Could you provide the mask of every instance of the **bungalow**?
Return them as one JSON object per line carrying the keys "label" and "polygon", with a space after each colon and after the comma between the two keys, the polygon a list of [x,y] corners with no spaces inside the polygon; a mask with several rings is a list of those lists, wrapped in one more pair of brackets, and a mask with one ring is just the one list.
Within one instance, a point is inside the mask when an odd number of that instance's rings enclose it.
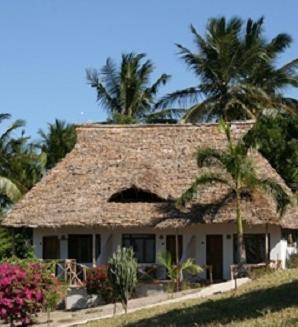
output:
{"label": "bungalow", "polygon": [[[195,155],[197,148],[208,146],[223,150],[226,146],[225,135],[219,131],[218,125],[213,123],[196,125],[189,124],[173,125],[112,125],[88,124],[77,127],[78,140],[74,149],[29,192],[23,197],[5,217],[3,225],[11,227],[29,227],[33,229],[33,238],[34,250],[37,257],[47,259],[59,259],[74,258],[77,262],[92,265],[106,263],[109,257],[118,245],[133,247],[138,263],[151,266],[157,263],[157,254],[166,250],[176,257],[176,250],[181,258],[192,257],[199,265],[212,265],[215,279],[230,279],[230,266],[235,262],[236,252],[235,200],[228,189],[219,185],[212,185],[197,197],[184,213],[175,208],[175,201],[188,187],[200,171],[196,164]],[[276,207],[272,197],[256,193],[252,198],[243,199],[241,204],[245,223],[245,239],[248,263],[256,263],[265,261],[268,252],[271,260],[281,260],[284,267],[286,261],[287,243],[284,236],[284,229],[288,232],[298,228],[298,214],[297,209],[292,208],[280,219],[276,213]],[[259,176],[276,178],[290,192],[278,174],[258,152],[252,150],[250,154],[253,157]],[[237,122],[232,125],[232,134],[235,139],[242,137],[252,126],[254,122]]]}

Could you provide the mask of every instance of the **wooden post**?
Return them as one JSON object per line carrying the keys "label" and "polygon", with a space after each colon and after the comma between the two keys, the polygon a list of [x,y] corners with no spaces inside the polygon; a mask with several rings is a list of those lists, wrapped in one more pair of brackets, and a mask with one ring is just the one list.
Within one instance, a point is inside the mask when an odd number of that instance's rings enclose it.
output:
{"label": "wooden post", "polygon": [[92,233],[92,266],[95,267],[96,267],[96,234],[94,233]]}
{"label": "wooden post", "polygon": [[268,265],[270,260],[269,245],[269,238],[268,223],[266,223],[265,226],[265,250],[266,262]]}

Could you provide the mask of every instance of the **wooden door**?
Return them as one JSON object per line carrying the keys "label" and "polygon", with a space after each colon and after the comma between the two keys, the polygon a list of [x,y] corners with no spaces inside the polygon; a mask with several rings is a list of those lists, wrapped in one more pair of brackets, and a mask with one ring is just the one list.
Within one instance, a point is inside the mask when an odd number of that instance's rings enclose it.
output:
{"label": "wooden door", "polygon": [[60,244],[59,240],[57,236],[45,236],[47,237],[43,237],[43,259],[59,259],[60,257]]}
{"label": "wooden door", "polygon": [[222,280],[223,278],[223,239],[222,235],[207,235],[206,240],[206,263],[207,265],[211,265],[213,270],[213,279],[216,280]]}

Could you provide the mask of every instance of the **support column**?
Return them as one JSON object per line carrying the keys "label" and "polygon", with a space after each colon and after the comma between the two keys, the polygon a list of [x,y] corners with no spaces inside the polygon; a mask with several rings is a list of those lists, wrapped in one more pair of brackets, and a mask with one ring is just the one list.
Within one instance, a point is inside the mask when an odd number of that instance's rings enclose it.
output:
{"label": "support column", "polygon": [[96,234],[94,233],[92,233],[92,266],[95,267],[96,267]]}
{"label": "support column", "polygon": [[266,223],[265,226],[265,249],[266,261],[268,264],[270,260],[270,256],[269,241],[269,232],[268,223]]}

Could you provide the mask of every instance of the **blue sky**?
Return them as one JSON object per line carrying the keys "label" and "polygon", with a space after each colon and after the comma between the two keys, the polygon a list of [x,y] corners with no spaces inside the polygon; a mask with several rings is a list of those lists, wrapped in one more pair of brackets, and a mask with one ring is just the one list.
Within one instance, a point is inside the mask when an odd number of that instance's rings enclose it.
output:
{"label": "blue sky", "polygon": [[[86,84],[85,69],[89,67],[100,68],[109,56],[117,60],[123,52],[144,52],[152,59],[156,66],[155,76],[164,72],[173,75],[169,85],[162,90],[167,92],[192,85],[196,81],[177,56],[174,43],[180,43],[192,49],[192,38],[188,28],[191,23],[202,33],[208,18],[224,15],[228,17],[237,15],[243,18],[265,16],[266,35],[270,38],[280,32],[288,32],[294,39],[294,43],[281,60],[286,61],[298,56],[298,32],[297,23],[298,1],[294,0],[275,1],[271,0],[252,0],[248,1],[234,0],[183,0],[78,0],[0,0],[0,38],[1,42],[0,79],[0,112],[10,112],[14,119],[19,118],[25,119],[27,123],[27,132],[35,137],[38,129],[46,127],[47,122],[51,122],[56,118],[64,119],[70,122],[101,121],[105,119],[105,114],[96,103],[96,93]],[[298,97],[298,91],[290,91],[291,95]]]}

